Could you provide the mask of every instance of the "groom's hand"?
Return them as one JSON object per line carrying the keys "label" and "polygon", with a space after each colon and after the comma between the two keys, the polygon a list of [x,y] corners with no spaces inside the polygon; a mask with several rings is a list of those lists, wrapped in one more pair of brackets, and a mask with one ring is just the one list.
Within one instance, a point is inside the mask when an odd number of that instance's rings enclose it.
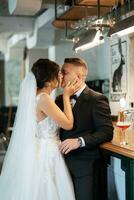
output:
{"label": "groom's hand", "polygon": [[62,142],[61,143],[59,147],[61,152],[64,154],[66,154],[73,150],[74,150],[80,147],[80,145],[78,139],[79,138],[76,138],[72,139],[67,139]]}

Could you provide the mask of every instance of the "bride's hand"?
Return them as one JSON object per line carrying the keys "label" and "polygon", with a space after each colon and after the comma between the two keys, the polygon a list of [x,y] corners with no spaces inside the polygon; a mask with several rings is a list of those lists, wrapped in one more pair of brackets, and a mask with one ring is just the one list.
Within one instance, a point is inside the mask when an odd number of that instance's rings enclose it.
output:
{"label": "bride's hand", "polygon": [[80,89],[82,84],[82,80],[81,80],[77,78],[78,79],[76,79],[72,82],[68,82],[64,88],[63,95],[69,96],[69,97],[75,93]]}

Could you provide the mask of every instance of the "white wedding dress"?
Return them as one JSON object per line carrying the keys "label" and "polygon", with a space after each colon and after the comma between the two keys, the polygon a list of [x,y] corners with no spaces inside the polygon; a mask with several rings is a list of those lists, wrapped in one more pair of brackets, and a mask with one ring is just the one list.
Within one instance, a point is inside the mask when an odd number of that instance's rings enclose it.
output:
{"label": "white wedding dress", "polygon": [[[58,125],[49,117],[46,117],[46,118],[39,122],[38,121],[37,128],[37,133],[36,138],[38,147],[37,149],[37,153],[39,157],[39,167],[40,175],[39,173],[40,178],[39,191],[38,190],[37,200],[75,200],[72,182],[70,175],[67,168],[63,157],[59,150],[58,146],[60,142],[58,133],[59,129]],[[40,97],[41,96],[37,96],[37,101]]]}
{"label": "white wedding dress", "polygon": [[30,72],[23,81],[21,87],[19,98],[19,102],[12,134],[8,148],[4,161],[2,169],[0,176],[0,200],[75,200],[72,182],[67,168],[62,155],[59,150],[58,146],[60,142],[58,135],[58,125],[49,117],[48,117],[37,123],[36,114],[36,109],[38,101],[41,96],[36,96],[36,91],[37,87],[36,82],[34,75]]}

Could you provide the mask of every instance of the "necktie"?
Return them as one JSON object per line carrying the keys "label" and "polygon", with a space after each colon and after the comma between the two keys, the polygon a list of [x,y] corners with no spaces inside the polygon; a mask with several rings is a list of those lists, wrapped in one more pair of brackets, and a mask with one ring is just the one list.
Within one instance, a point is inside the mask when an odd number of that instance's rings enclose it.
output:
{"label": "necktie", "polygon": [[71,98],[69,99],[74,99],[76,102],[78,98],[77,95],[73,95],[69,97]]}

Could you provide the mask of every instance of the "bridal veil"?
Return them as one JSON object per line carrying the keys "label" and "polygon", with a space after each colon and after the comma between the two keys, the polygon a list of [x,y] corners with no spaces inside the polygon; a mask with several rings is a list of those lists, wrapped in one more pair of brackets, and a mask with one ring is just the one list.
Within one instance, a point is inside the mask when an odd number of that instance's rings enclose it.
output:
{"label": "bridal veil", "polygon": [[[8,149],[5,158],[2,170],[0,177],[0,199],[4,200],[33,200],[37,199],[37,195],[38,187],[37,189],[39,179],[38,176],[39,171],[38,170],[38,159],[36,139],[35,135],[37,130],[36,119],[36,89],[37,89],[35,77],[33,73],[29,72],[25,79],[22,82],[20,91],[18,107],[12,134]],[[33,195],[31,199],[31,194]]]}

